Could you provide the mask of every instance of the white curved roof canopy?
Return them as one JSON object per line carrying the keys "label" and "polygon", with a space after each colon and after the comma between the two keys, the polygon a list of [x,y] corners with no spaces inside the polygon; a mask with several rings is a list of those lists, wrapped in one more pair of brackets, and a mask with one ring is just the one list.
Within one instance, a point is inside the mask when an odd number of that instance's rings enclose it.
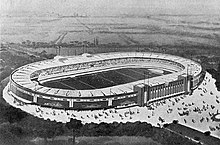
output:
{"label": "white curved roof canopy", "polygon": [[[137,81],[126,84],[119,85],[106,88],[97,89],[89,90],[75,90],[59,89],[46,87],[38,84],[30,79],[32,74],[38,72],[42,73],[39,76],[40,78],[43,73],[43,70],[48,69],[52,67],[56,67],[57,68],[66,65],[76,64],[89,62],[96,61],[109,60],[107,59],[131,58],[138,57],[142,58],[161,59],[172,61],[182,65],[184,69],[178,69],[172,65],[168,66],[173,69],[177,69],[178,70],[170,74],[154,77],[149,79],[149,84],[152,85],[161,84],[173,81],[177,79],[179,75],[186,75],[186,73],[190,73],[191,75],[196,76],[202,71],[202,67],[197,63],[191,60],[176,56],[165,54],[156,53],[136,52],[120,52],[116,53],[106,53],[90,55],[75,56],[67,57],[56,57],[56,59],[47,60],[33,63],[23,66],[17,69],[13,72],[11,77],[14,82],[26,88],[36,91],[49,94],[54,95],[69,97],[80,97],[99,96],[110,95],[112,92],[116,94],[120,94],[126,92],[133,92],[133,86],[140,83],[145,82],[142,80]],[[165,67],[163,63],[160,64],[158,62],[156,67],[168,68],[167,65]],[[84,73],[89,70],[94,71],[92,67],[84,70],[78,71]],[[58,76],[68,74],[68,71],[63,73],[57,75]],[[155,64],[145,64],[146,66],[151,65],[155,67]],[[69,72],[70,75],[73,72]],[[140,63],[136,65],[141,65]],[[97,67],[96,70],[97,72]]]}

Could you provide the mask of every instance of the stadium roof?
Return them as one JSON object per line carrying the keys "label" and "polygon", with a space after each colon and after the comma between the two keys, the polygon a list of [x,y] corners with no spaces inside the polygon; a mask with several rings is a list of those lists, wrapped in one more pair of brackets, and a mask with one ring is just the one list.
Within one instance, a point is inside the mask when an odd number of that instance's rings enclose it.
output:
{"label": "stadium roof", "polygon": [[[68,97],[74,96],[75,97],[79,97],[84,96],[82,97],[97,96],[105,96],[115,94],[119,94],[133,92],[133,86],[145,82],[149,83],[149,85],[152,86],[160,84],[167,83],[172,81],[177,80],[179,75],[185,75],[189,73],[194,76],[196,76],[202,71],[202,67],[197,63],[191,60],[172,55],[156,53],[136,52],[122,52],[118,53],[107,53],[88,55],[89,54],[77,56],[59,57],[53,59],[32,63],[21,67],[15,70],[12,75],[12,80],[18,84],[24,87],[32,90],[53,95],[63,96]],[[59,89],[46,87],[36,83],[32,81],[30,76],[35,72],[54,67],[59,68],[60,66],[74,64],[84,63],[88,63],[94,61],[100,61],[108,59],[126,58],[131,57],[150,58],[170,60],[182,64],[185,68],[181,70],[176,70],[176,67],[172,66],[173,65],[165,66],[162,62],[161,64],[157,63],[155,68],[159,67],[169,69],[174,73],[151,78],[149,78],[149,81],[145,81],[141,80],[134,82],[129,83],[100,89],[80,90],[75,90]],[[87,71],[97,71],[97,68],[90,67],[90,68],[83,70],[79,70],[73,71],[79,73],[84,73]],[[59,74],[55,74],[51,77],[52,76],[47,77],[47,81],[54,78],[53,77],[63,77],[64,73]],[[150,66],[155,67],[155,64],[139,64],[137,65]],[[65,72],[65,76],[66,75],[72,75],[73,72]],[[120,66],[123,67],[125,66]]]}

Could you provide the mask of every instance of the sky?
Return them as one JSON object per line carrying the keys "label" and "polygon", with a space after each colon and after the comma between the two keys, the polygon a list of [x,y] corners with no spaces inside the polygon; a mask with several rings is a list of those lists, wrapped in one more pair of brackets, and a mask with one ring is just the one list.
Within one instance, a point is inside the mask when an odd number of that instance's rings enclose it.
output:
{"label": "sky", "polygon": [[220,14],[220,0],[0,0],[0,10],[5,12],[14,11],[18,12],[25,11],[36,11],[44,13],[52,13],[52,12],[66,15],[76,13],[82,13],[90,15],[106,15],[129,14],[146,14],[144,13],[156,14],[160,13],[161,14]]}

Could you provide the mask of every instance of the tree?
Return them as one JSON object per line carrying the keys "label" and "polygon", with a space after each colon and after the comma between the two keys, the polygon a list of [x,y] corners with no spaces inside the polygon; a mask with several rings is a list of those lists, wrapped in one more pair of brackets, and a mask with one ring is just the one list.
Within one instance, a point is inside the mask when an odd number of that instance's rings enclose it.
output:
{"label": "tree", "polygon": [[53,140],[54,140],[55,137],[59,135],[62,135],[64,132],[63,124],[61,123],[60,123],[53,121],[45,120],[47,121],[43,120],[39,120],[32,124],[32,125],[36,127],[37,128],[33,128],[37,134],[37,136],[44,138],[44,141],[45,145],[49,144],[47,139],[49,138]]}
{"label": "tree", "polygon": [[15,125],[11,125],[9,130],[12,134],[17,136],[17,137],[21,138],[25,135],[25,131],[22,127]]}
{"label": "tree", "polygon": [[164,128],[166,128],[170,125],[166,123],[166,124],[163,125]]}
{"label": "tree", "polygon": [[205,137],[206,136],[210,136],[211,132],[209,131],[205,131],[207,132],[204,132]]}
{"label": "tree", "polygon": [[80,120],[75,119],[71,118],[70,122],[68,122],[66,123],[66,127],[71,130],[72,130],[73,139],[72,142],[73,140],[73,145],[75,144],[75,141],[76,131],[82,127],[83,126]]}
{"label": "tree", "polygon": [[45,129],[41,129],[37,131],[39,132],[37,133],[39,137],[44,138],[44,144],[47,145],[48,143],[48,138],[52,138],[54,135],[54,130],[46,128]]}
{"label": "tree", "polygon": [[220,73],[220,63],[219,61],[218,68],[218,73]]}
{"label": "tree", "polygon": [[40,128],[36,131],[39,131],[37,133],[39,137],[44,138],[44,144],[47,145],[48,143],[48,138],[53,138],[55,135],[55,131],[53,127],[52,122],[51,124],[47,122],[45,124],[41,124],[43,125],[38,127]]}
{"label": "tree", "polygon": [[10,128],[11,124],[3,124],[5,125],[1,125],[0,128],[0,139],[1,143],[0,144],[3,145],[20,145],[22,144],[22,140],[18,137],[12,133],[10,132]]}
{"label": "tree", "polygon": [[173,120],[173,124],[178,124],[179,121],[177,120]]}
{"label": "tree", "polygon": [[7,108],[6,109],[3,115],[8,122],[9,120],[9,123],[13,123],[21,121],[21,120],[27,116],[27,113],[24,112],[19,109],[15,108],[11,106]]}
{"label": "tree", "polygon": [[200,141],[200,137],[196,136],[193,138],[197,141]]}

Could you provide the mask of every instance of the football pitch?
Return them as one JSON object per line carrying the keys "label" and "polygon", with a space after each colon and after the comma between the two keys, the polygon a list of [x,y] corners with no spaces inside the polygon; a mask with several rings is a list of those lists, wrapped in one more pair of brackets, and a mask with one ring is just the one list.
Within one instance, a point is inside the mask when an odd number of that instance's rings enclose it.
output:
{"label": "football pitch", "polygon": [[150,71],[146,68],[120,68],[122,69],[118,69],[106,71],[84,75],[82,75],[74,77],[70,77],[62,79],[59,79],[51,81],[46,82],[42,84],[44,86],[54,88],[64,89],[79,90],[98,89],[114,86],[128,83],[146,79],[170,73],[166,71],[165,70],[163,74],[154,73]]}

